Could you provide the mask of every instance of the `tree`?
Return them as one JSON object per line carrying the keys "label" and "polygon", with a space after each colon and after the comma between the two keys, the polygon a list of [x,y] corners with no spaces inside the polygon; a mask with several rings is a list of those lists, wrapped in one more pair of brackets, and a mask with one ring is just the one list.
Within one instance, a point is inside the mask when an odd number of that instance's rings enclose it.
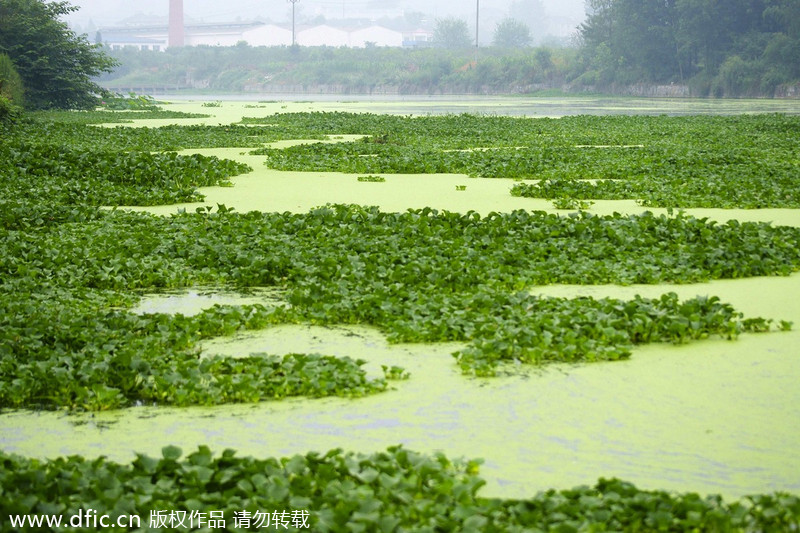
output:
{"label": "tree", "polygon": [[437,19],[434,30],[433,41],[436,46],[453,49],[464,48],[468,48],[474,44],[470,35],[467,23],[463,20],[455,18],[445,18],[443,19]]}
{"label": "tree", "polygon": [[101,50],[101,46],[89,42],[85,36],[79,36],[58,18],[78,9],[65,1],[46,2],[42,0],[1,0],[0,5],[0,53],[5,53],[13,60],[26,88],[26,106],[33,108],[89,108],[97,104],[97,95],[103,93],[102,88],[92,81],[92,77],[112,70],[116,63]]}
{"label": "tree", "polygon": [[795,82],[800,75],[800,0],[617,0],[586,0],[587,20],[581,27],[581,58],[586,72],[578,78],[581,82],[605,85],[644,82],[666,83],[671,82],[689,83],[693,91],[703,94],[730,95],[771,95],[780,85]]}
{"label": "tree", "polygon": [[679,23],[678,39],[682,54],[690,61],[713,74],[732,53],[741,53],[743,50],[736,50],[738,41],[749,34],[761,31],[763,6],[761,0],[730,0],[724,3],[705,0],[677,0],[676,4]]}
{"label": "tree", "polygon": [[513,18],[507,17],[499,22],[496,26],[493,37],[493,45],[503,48],[523,48],[531,45],[532,39],[529,27],[524,23]]}
{"label": "tree", "polygon": [[583,45],[582,53],[586,66],[595,72],[596,80],[604,84],[613,81],[619,83],[631,83],[642,81],[663,83],[681,78],[675,37],[676,13],[674,0],[586,0],[587,19],[580,28]]}
{"label": "tree", "polygon": [[613,35],[615,22],[614,5],[614,0],[585,0],[585,5],[586,21],[579,26],[582,35],[584,39],[588,39],[595,44],[606,43],[610,42]]}
{"label": "tree", "polygon": [[782,71],[787,78],[797,79],[800,75],[800,54],[797,53],[800,48],[800,3],[795,0],[766,0],[767,5],[763,15],[764,19],[771,25],[772,34],[764,52],[765,60],[773,70]]}
{"label": "tree", "polygon": [[549,18],[546,10],[541,0],[515,0],[510,4],[509,17],[526,25],[531,33],[532,40],[540,41],[546,35],[549,24]]}
{"label": "tree", "polygon": [[616,30],[617,22],[614,7],[614,0],[585,0],[586,21],[580,25],[581,58],[586,70],[582,78],[592,84],[608,85],[615,80],[620,63],[616,44]]}
{"label": "tree", "polygon": [[624,68],[635,78],[660,83],[676,80],[680,78],[676,41],[676,15],[675,0],[616,0],[614,8],[620,22],[615,31],[619,54],[622,58]]}

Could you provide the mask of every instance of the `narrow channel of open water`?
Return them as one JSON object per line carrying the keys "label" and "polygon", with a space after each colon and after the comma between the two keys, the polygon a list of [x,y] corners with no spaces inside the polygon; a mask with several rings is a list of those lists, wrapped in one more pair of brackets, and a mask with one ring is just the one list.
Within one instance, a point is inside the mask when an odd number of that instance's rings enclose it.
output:
{"label": "narrow channel of open water", "polygon": [[[213,115],[210,123],[226,122],[230,115],[237,121],[243,108],[246,116],[257,116],[262,113],[316,111],[336,111],[367,112],[406,115],[454,114],[466,113],[540,117],[557,117],[588,114],[597,115],[625,114],[670,115],[708,114],[777,113],[800,114],[800,102],[796,99],[726,99],[696,98],[645,98],[583,95],[545,96],[395,95],[255,95],[250,94],[194,95],[163,95],[171,104],[169,108]],[[201,107],[206,102],[219,102],[221,107]]]}
{"label": "narrow channel of open water", "polygon": [[[452,457],[485,458],[480,474],[489,482],[481,494],[508,497],[526,497],[546,488],[567,488],[612,476],[627,479],[644,488],[719,493],[729,497],[778,490],[800,491],[800,378],[800,331],[744,335],[735,341],[710,340],[679,346],[660,344],[637,348],[629,361],[519,369],[517,373],[490,379],[470,379],[459,374],[450,354],[457,344],[389,345],[378,330],[362,327],[314,327],[301,325],[276,327],[206,342],[203,352],[227,354],[314,352],[366,359],[369,374],[379,375],[381,364],[404,366],[412,375],[407,381],[393,382],[394,390],[362,399],[295,400],[197,408],[138,407],[109,413],[70,415],[57,412],[6,412],[0,416],[0,447],[6,451],[41,457],[79,454],[89,457],[104,455],[120,461],[130,461],[135,451],[158,455],[162,446],[175,443],[188,451],[206,443],[218,452],[231,447],[243,455],[280,456],[334,448],[371,452],[399,443],[424,453],[440,450]],[[631,297],[635,292],[653,296],[674,289],[684,297],[711,293],[733,303],[748,316],[761,315],[800,322],[800,274],[789,277],[746,279],[685,286],[601,287],[550,286],[534,291],[545,294]],[[215,302],[211,294],[191,293],[143,300],[139,311],[194,312]],[[228,293],[221,299],[230,304],[236,299]]]}
{"label": "narrow channel of open water", "polygon": [[[353,203],[380,207],[384,211],[403,212],[410,208],[428,207],[456,212],[475,211],[483,215],[493,212],[508,212],[516,209],[556,211],[549,200],[512,197],[509,192],[514,182],[506,179],[473,178],[460,174],[382,174],[387,180],[381,183],[358,182],[358,175],[329,172],[283,172],[266,168],[266,157],[249,155],[246,148],[187,150],[181,153],[200,153],[236,160],[251,165],[253,172],[232,178],[233,187],[211,187],[199,189],[206,197],[205,202],[131,209],[167,215],[182,209],[191,212],[200,207],[221,204],[240,212],[302,212],[329,203]],[[156,127],[169,124],[231,124],[241,121],[243,117],[268,117],[276,113],[319,111],[340,111],[409,114],[478,113],[540,117],[557,117],[579,114],[706,114],[711,115],[777,112],[800,115],[800,100],[753,100],[580,97],[494,97],[434,96],[429,97],[320,95],[299,96],[279,95],[174,95],[166,108],[177,111],[209,114],[207,118],[135,120],[129,125]],[[760,221],[783,225],[800,226],[800,210],[786,209],[729,210],[719,209],[686,209],[687,214],[722,222],[735,218],[740,221]],[[633,200],[597,201],[587,211],[598,214],[638,214],[645,210]],[[330,140],[334,142],[352,138],[333,134]],[[221,107],[203,107],[203,103],[219,101]],[[646,208],[656,214],[665,213],[666,209]],[[292,140],[273,144],[282,146],[291,145]]]}
{"label": "narrow channel of open water", "polygon": [[[311,209],[331,203],[352,204],[375,206],[386,212],[404,212],[411,208],[420,209],[425,207],[463,213],[473,210],[484,216],[492,212],[508,212],[519,209],[528,210],[539,210],[567,215],[570,211],[556,210],[550,200],[514,197],[509,192],[515,181],[495,178],[472,178],[462,174],[379,174],[385,177],[386,182],[360,182],[356,173],[277,171],[266,167],[264,156],[249,155],[247,149],[237,148],[187,150],[180,153],[200,153],[239,161],[250,165],[254,170],[249,173],[231,178],[232,187],[206,187],[198,189],[206,196],[204,202],[146,207],[126,207],[126,209],[164,215],[174,214],[181,210],[192,212],[203,206],[216,207],[219,203],[242,213],[253,211],[306,213]],[[682,210],[687,214],[723,223],[733,219],[743,222],[769,222],[775,225],[800,226],[800,209],[760,209],[740,210],[703,208]],[[668,213],[666,208],[644,208],[632,200],[598,201],[586,211],[600,215],[622,214],[629,215],[650,211],[658,215]]]}

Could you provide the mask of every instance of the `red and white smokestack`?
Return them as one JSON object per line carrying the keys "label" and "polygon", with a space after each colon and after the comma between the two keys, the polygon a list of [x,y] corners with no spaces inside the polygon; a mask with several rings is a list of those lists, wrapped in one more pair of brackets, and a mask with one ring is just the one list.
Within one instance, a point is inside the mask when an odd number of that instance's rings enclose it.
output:
{"label": "red and white smokestack", "polygon": [[169,47],[179,47],[184,46],[185,37],[183,7],[183,0],[170,0],[169,15],[169,21],[168,44]]}

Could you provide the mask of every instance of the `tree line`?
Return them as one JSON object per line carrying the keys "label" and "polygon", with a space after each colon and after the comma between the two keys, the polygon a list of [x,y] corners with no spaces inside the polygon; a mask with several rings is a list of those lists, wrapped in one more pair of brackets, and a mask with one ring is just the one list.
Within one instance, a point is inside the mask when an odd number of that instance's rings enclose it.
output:
{"label": "tree line", "polygon": [[531,47],[531,28],[524,19],[506,18],[496,26],[491,46],[476,48],[465,22],[448,18],[438,21],[431,48],[416,50],[370,47],[363,49],[320,47],[252,47],[244,43],[231,47],[184,47],[160,52],[129,49],[111,51],[70,30],[60,18],[76,9],[67,0],[1,0],[0,5],[0,120],[13,115],[23,105],[30,108],[91,108],[114,87],[173,87],[206,88],[218,91],[257,91],[269,87],[285,88],[332,86],[343,92],[453,93],[517,93],[564,87],[612,92],[633,84],[686,84],[696,96],[773,96],[779,88],[798,84],[800,73],[800,0],[586,0],[587,19],[576,31],[576,47]]}
{"label": "tree line", "polygon": [[286,92],[326,87],[352,93],[394,92],[404,94],[529,92],[538,88],[560,86],[565,80],[566,70],[573,62],[575,50],[539,48],[517,49],[482,48],[476,63],[474,47],[407,50],[399,48],[267,47],[251,47],[243,44],[231,47],[198,46],[167,50],[163,52],[126,49],[109,51],[121,66],[113,73],[99,79],[101,83],[112,90],[122,92],[129,88],[150,87],[206,89],[216,92]]}
{"label": "tree line", "polygon": [[587,19],[579,28],[581,66],[584,71],[575,81],[605,87],[643,82],[690,84],[693,94],[717,96],[770,96],[781,85],[800,80],[800,0],[586,0]]}

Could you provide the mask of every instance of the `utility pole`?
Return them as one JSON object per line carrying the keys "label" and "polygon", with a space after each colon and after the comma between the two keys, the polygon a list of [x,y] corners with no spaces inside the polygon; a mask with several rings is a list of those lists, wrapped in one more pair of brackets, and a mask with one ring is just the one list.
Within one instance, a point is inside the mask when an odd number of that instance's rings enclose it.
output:
{"label": "utility pole", "polygon": [[478,61],[479,41],[479,22],[480,4],[480,0],[476,0],[476,22],[475,45],[475,60],[476,66]]}
{"label": "utility pole", "polygon": [[169,7],[168,45],[170,47],[180,47],[184,46],[185,42],[184,11],[183,8],[183,0],[170,0]]}
{"label": "utility pole", "polygon": [[296,41],[295,18],[295,4],[300,0],[288,0],[286,1],[292,4],[292,47],[296,46]]}

